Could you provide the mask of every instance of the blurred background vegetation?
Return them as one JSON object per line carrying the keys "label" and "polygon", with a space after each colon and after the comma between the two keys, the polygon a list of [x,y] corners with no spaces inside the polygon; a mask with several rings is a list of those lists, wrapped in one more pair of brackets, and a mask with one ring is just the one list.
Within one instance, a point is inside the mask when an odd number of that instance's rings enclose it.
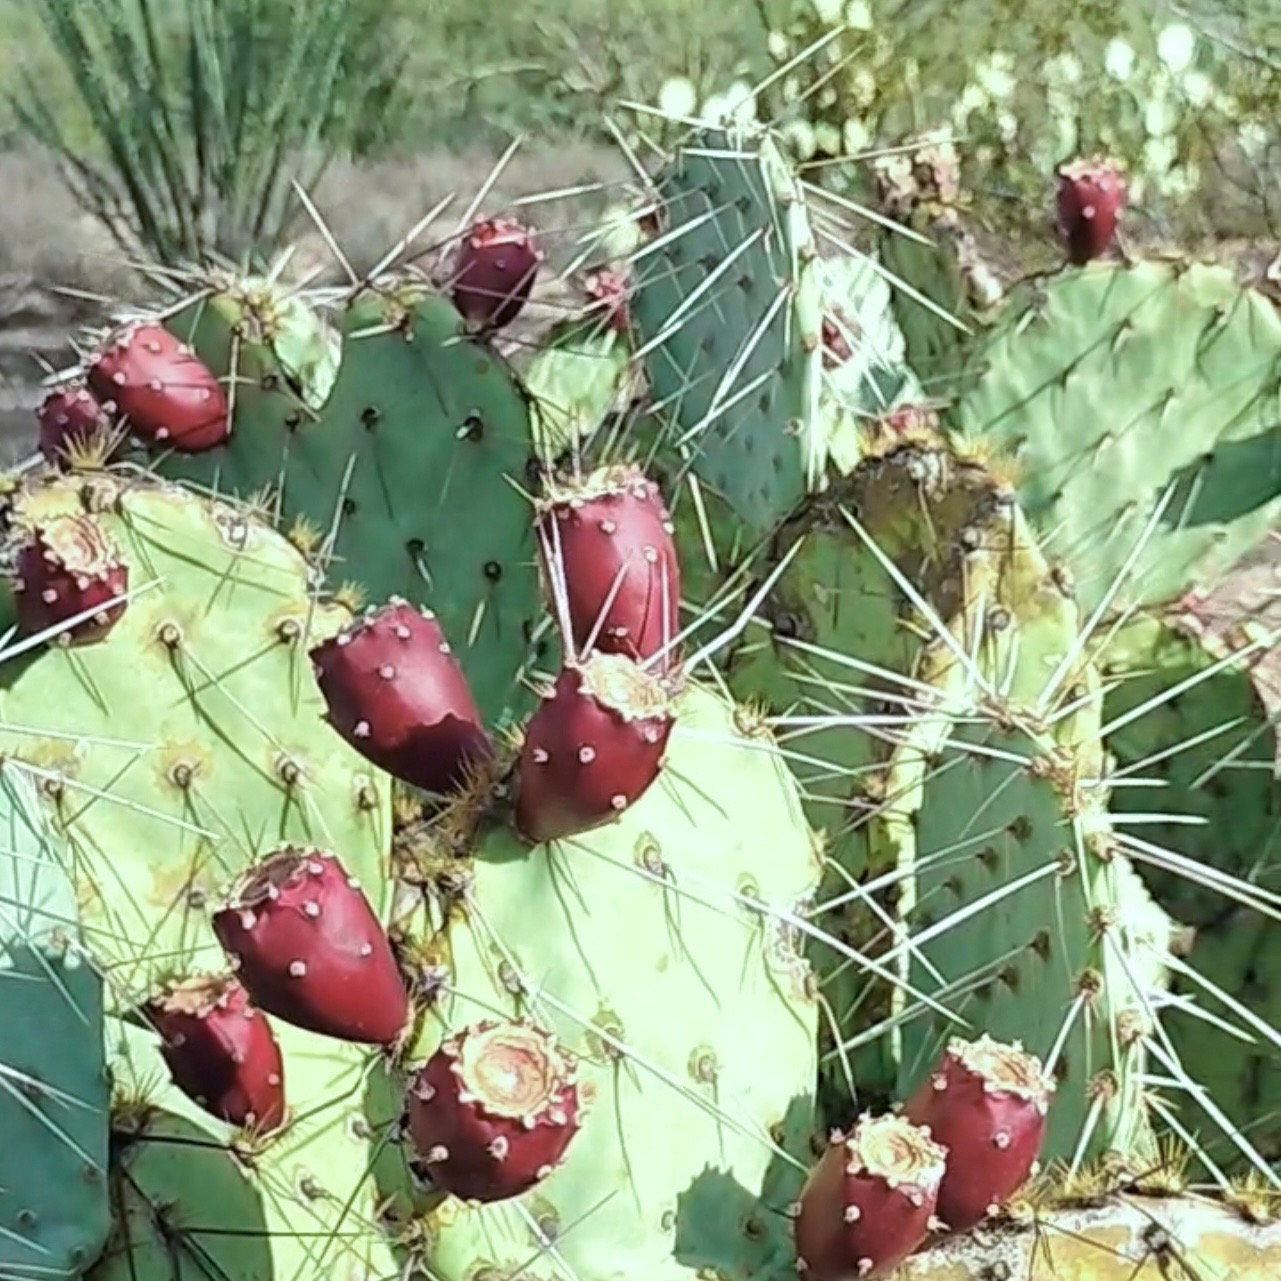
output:
{"label": "blurred background vegetation", "polygon": [[[832,157],[892,146],[932,129],[956,137],[968,207],[977,224],[1013,241],[1048,242],[1053,169],[1075,155],[1109,152],[1129,166],[1140,225],[1148,237],[1197,243],[1281,235],[1281,7],[1277,0],[724,0],[527,0],[503,10],[462,0],[9,0],[0,10],[0,167],[10,207],[0,213],[0,266],[32,259],[102,230],[171,262],[272,247],[298,227],[289,181],[296,177],[374,253],[448,184],[478,186],[488,165],[517,134],[531,139],[529,158],[511,172],[515,186],[608,182],[626,175],[609,121],[621,124],[632,144],[664,136],[661,121],[620,110],[620,100],[656,103],[682,115],[740,113],[775,120],[813,180],[858,189],[866,168],[832,165]],[[60,201],[80,220],[59,225],[50,206]]]}

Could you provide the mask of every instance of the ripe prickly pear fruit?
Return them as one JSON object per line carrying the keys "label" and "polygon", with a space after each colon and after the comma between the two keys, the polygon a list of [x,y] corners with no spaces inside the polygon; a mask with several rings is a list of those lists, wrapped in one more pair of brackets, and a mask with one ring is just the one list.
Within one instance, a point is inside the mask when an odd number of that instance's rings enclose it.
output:
{"label": "ripe prickly pear fruit", "polygon": [[348,743],[374,764],[403,781],[439,794],[456,790],[465,782],[469,771],[491,759],[494,753],[461,667],[453,655],[435,616],[396,598],[310,651],[318,682],[327,705],[329,721]]}
{"label": "ripe prickly pear fruit", "polygon": [[34,526],[17,552],[14,588],[19,632],[30,636],[99,606],[98,612],[56,636],[55,642],[66,646],[88,644],[103,639],[124,614],[127,602],[117,599],[129,589],[129,570],[114,544],[98,522],[86,514],[57,515]]}
{"label": "ripe prickly pear fruit", "polygon": [[113,402],[102,403],[83,382],[77,380],[52,389],[36,411],[39,426],[38,447],[47,462],[56,467],[64,466],[72,452],[84,449],[94,441],[109,441],[113,427],[112,416],[116,409]]}
{"label": "ripe prickly pear fruit", "polygon": [[[558,612],[567,614],[576,653],[592,649],[621,654],[642,662],[663,651],[678,630],[681,577],[671,520],[658,487],[633,465],[601,467],[580,481],[555,486],[538,507],[538,529],[543,575]],[[675,652],[669,649],[653,666],[663,673],[675,665]]]}
{"label": "ripe prickly pear fruit", "polygon": [[1127,198],[1127,190],[1123,176],[1117,168],[1103,161],[1077,161],[1061,168],[1058,175],[1057,214],[1069,261],[1077,266],[1104,255],[1111,243]]}
{"label": "ripe prickly pear fruit", "polygon": [[511,219],[497,218],[476,223],[465,233],[453,266],[452,297],[457,309],[473,327],[483,330],[496,330],[512,322],[522,311],[530,295],[543,255],[530,230]]}
{"label": "ripe prickly pear fruit", "polygon": [[657,777],[675,718],[666,683],[623,656],[594,653],[580,663],[565,665],[553,689],[530,718],[515,772],[515,827],[534,844],[574,836],[614,820],[641,797]]}
{"label": "ripe prickly pear fruit", "polygon": [[408,995],[386,935],[363,892],[332,854],[287,845],[271,854],[237,884],[229,903],[213,915],[212,927],[252,1000],[261,1008],[298,1027],[348,1041],[386,1045],[397,1041],[411,1016]]}
{"label": "ripe prickly pear fruit", "polygon": [[486,1021],[469,1027],[445,1041],[413,1078],[407,1091],[404,1126],[416,1155],[413,1167],[428,1181],[463,1200],[493,1202],[521,1195],[552,1172],[580,1127],[587,1101],[586,1088],[578,1086],[576,1057],[558,1045],[554,1035],[527,1022]]}
{"label": "ripe prickly pear fruit", "polygon": [[284,1069],[281,1051],[267,1017],[254,1007],[242,985],[231,977],[212,976],[191,978],[169,984],[146,1004],[144,1012],[161,1037],[161,1053],[176,1086],[207,1111],[232,1125],[267,1133],[280,1127],[285,1119]]}
{"label": "ripe prickly pear fruit", "polygon": [[931,1135],[948,1149],[948,1167],[939,1190],[937,1214],[951,1231],[966,1231],[997,1210],[1031,1175],[1044,1140],[1049,1101],[1055,1085],[1044,1074],[1041,1062],[1018,1046],[999,1043],[985,1035],[973,1042],[952,1038],[938,1066],[910,1098],[903,1112],[911,1122],[929,1128]]}
{"label": "ripe prickly pear fruit", "polygon": [[862,1117],[850,1135],[836,1135],[804,1185],[794,1223],[799,1274],[814,1281],[871,1281],[888,1275],[925,1240],[931,1228],[939,1186],[944,1174],[946,1151],[923,1129],[896,1115]]}
{"label": "ripe prickly pear fruit", "polygon": [[158,323],[144,322],[121,327],[107,342],[88,367],[88,383],[100,399],[114,401],[133,433],[148,445],[168,447],[182,453],[200,453],[225,443],[232,427],[226,394],[212,371],[189,348]]}

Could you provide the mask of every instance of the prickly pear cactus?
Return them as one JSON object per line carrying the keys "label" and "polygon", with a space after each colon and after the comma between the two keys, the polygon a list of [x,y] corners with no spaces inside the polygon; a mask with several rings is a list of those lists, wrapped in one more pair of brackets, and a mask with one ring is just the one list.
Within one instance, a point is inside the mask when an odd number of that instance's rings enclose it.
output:
{"label": "prickly pear cactus", "polygon": [[670,450],[685,449],[698,476],[726,500],[749,529],[763,534],[821,481],[827,453],[826,428],[820,413],[822,286],[800,185],[768,135],[754,136],[740,130],[708,130],[681,147],[655,180],[661,207],[659,233],[632,256],[635,287],[631,308],[653,400],[668,423],[665,440]]}
{"label": "prickly pear cactus", "polygon": [[810,1126],[817,1012],[792,920],[818,877],[815,849],[794,785],[765,731],[753,727],[721,697],[691,686],[679,697],[665,773],[616,823],[579,837],[528,848],[499,826],[428,828],[412,852],[427,890],[417,918],[431,921],[408,951],[441,990],[415,1052],[428,1057],[450,1032],[490,1017],[529,1017],[580,1058],[579,1081],[593,1097],[561,1163],[523,1198],[486,1205],[416,1198],[403,1180],[395,1202],[406,1242],[418,1240],[431,1273],[447,1281],[487,1269],[548,1278],[567,1268],[580,1277],[687,1277],[711,1268],[732,1276],[787,1276],[793,1267],[787,1222],[776,1210],[793,1199],[809,1157],[795,1146]]}
{"label": "prickly pear cactus", "polygon": [[[305,326],[280,298],[234,286],[200,299],[166,322],[229,386],[234,426],[227,446],[199,455],[169,454],[155,462],[160,473],[244,498],[268,491],[281,527],[310,542],[325,561],[333,585],[352,580],[375,601],[398,595],[437,611],[487,718],[497,718],[520,693],[517,677],[527,656],[538,592],[527,500],[521,492],[534,448],[527,394],[497,354],[467,334],[460,316],[446,299],[413,282],[379,282],[345,304],[336,341],[313,318]],[[334,371],[334,341],[341,342],[341,361]]]}
{"label": "prickly pear cactus", "polygon": [[309,646],[347,621],[347,610],[318,602],[308,562],[281,536],[244,509],[124,472],[36,482],[16,494],[9,515],[18,533],[59,513],[79,513],[95,524],[130,568],[133,597],[105,641],[73,648],[46,646],[0,672],[3,751],[31,764],[54,808],[56,826],[65,838],[87,944],[111,972],[114,996],[126,1005],[160,979],[218,955],[205,916],[206,903],[268,847],[288,839],[340,847],[354,874],[381,887],[390,832],[389,781],[353,752],[323,721],[324,707],[307,658]]}
{"label": "prickly pear cactus", "polygon": [[370,1171],[389,1141],[377,1090],[385,1069],[363,1048],[295,1029],[277,1019],[274,1025],[283,1055],[290,1121],[283,1130],[265,1137],[234,1129],[213,1118],[165,1078],[155,1034],[118,1021],[112,1046],[116,1091],[113,1109],[114,1154],[110,1176],[114,1229],[89,1281],[128,1281],[155,1273],[180,1281],[257,1281],[265,1277],[295,1277],[309,1281],[331,1276],[348,1281],[369,1281],[397,1274],[389,1240],[378,1220],[377,1190]]}
{"label": "prickly pear cactus", "polygon": [[1072,569],[1081,606],[1089,614],[1126,573],[1112,603],[1167,603],[1228,567],[1281,518],[1281,317],[1266,297],[1237,285],[1228,269],[1196,264],[1149,262],[1126,266],[1098,263],[1025,286],[988,339],[974,352],[969,372],[976,381],[955,410],[955,424],[968,436],[982,436],[1012,459],[1019,472],[1019,500],[1053,556]]}
{"label": "prickly pear cactus", "polygon": [[82,948],[65,848],[49,823],[30,772],[12,760],[0,766],[0,1024],[4,1028],[0,1072],[0,1274],[14,1278],[76,1278],[97,1255],[108,1233],[107,1161],[109,1084],[105,1067],[102,978]]}

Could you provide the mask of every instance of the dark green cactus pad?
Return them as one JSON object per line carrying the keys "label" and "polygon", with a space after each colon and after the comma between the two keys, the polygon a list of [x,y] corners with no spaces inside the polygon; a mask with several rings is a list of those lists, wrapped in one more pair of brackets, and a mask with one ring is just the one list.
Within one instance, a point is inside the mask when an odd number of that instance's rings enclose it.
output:
{"label": "dark green cactus pad", "polygon": [[821,476],[826,454],[825,428],[818,409],[821,383],[821,287],[800,186],[767,136],[753,137],[737,132],[707,131],[679,150],[655,180],[662,207],[659,234],[633,257],[635,283],[631,311],[654,402],[670,420],[668,443],[687,439],[699,477],[730,502],[738,518],[761,534],[797,505]]}
{"label": "dark green cactus pad", "polygon": [[[439,1281],[457,1281],[487,1269],[531,1278],[633,1276],[675,1281],[708,1274],[779,1279],[795,1275],[786,1215],[808,1167],[818,1013],[791,914],[802,910],[819,874],[816,848],[793,782],[766,732],[708,690],[690,686],[681,696],[663,776],[616,823],[578,837],[530,849],[488,822],[468,844],[467,877],[458,877],[458,860],[416,914],[417,955],[437,958],[449,977],[414,1054],[432,1054],[448,1032],[485,1018],[527,1016],[556,1034],[561,1045],[582,1056],[578,1080],[595,1091],[591,1107],[559,1166],[532,1190],[510,1201],[468,1207],[452,1197],[416,1210],[403,1180],[388,1185],[393,1213],[428,1242],[427,1260]],[[425,868],[441,865],[430,833],[419,850]],[[536,1229],[555,1240],[555,1253],[540,1249]],[[439,830],[447,846],[458,848],[457,831]]]}
{"label": "dark green cactus pad", "polygon": [[378,905],[385,903],[390,826],[390,783],[327,726],[307,649],[349,621],[349,611],[316,600],[312,568],[282,536],[243,509],[125,472],[36,484],[15,496],[9,516],[22,524],[60,512],[90,513],[127,562],[135,596],[105,640],[75,648],[50,647],[0,670],[0,747],[40,771],[57,829],[65,836],[86,944],[111,972],[113,1002],[122,1009],[149,995],[153,984],[222,956],[206,917],[229,883],[273,846],[290,841],[333,849]]}
{"label": "dark green cactus pad", "polygon": [[1264,295],[1238,286],[1226,268],[1149,261],[1128,267],[1101,263],[1026,285],[974,358],[969,371],[975,382],[956,409],[955,424],[969,436],[983,435],[1019,468],[1019,501],[1047,542],[1046,551],[1073,571],[1082,608],[1088,613],[1113,587],[1163,501],[1154,534],[1144,547],[1114,603],[1167,603],[1227,568],[1281,519],[1281,315]]}
{"label": "dark green cactus pad", "polygon": [[18,1281],[70,1281],[81,1274],[100,1252],[110,1227],[107,1185],[109,1085],[105,1066],[102,978],[82,948],[66,851],[43,810],[33,778],[18,762],[5,762],[0,773],[0,1275]]}
{"label": "dark green cactus pad", "polygon": [[[277,360],[282,341],[236,290],[200,301],[168,322],[230,386],[234,401],[234,433],[225,447],[197,456],[166,455],[155,464],[160,473],[242,498],[268,492],[282,528],[303,531],[324,555],[331,583],[355,582],[375,604],[395,595],[432,607],[458,655],[484,714],[493,721],[525,698],[517,680],[530,651],[530,631],[539,611],[531,508],[520,489],[528,486],[533,444],[526,393],[496,353],[467,335],[451,303],[414,283],[368,290],[347,305],[341,319],[342,357],[332,389],[319,408],[308,407],[299,380]],[[319,344],[320,369],[328,349],[310,330],[310,352]]]}

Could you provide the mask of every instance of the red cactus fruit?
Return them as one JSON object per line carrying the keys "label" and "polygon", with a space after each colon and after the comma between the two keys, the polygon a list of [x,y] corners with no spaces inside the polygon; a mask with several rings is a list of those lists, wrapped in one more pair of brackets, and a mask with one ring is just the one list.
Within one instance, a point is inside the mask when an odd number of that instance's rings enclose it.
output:
{"label": "red cactus fruit", "polygon": [[406,1097],[405,1126],[419,1165],[432,1184],[466,1201],[491,1202],[518,1196],[548,1176],[563,1156],[582,1122],[587,1103],[587,1087],[577,1084],[577,1058],[557,1044],[554,1035],[527,1022],[484,1021],[446,1040],[410,1082]]}
{"label": "red cactus fruit", "polygon": [[584,288],[590,303],[590,311],[593,315],[602,312],[609,327],[619,334],[626,334],[630,327],[630,286],[625,274],[606,268],[588,274],[584,281]]}
{"label": "red cactus fruit", "polygon": [[1057,216],[1069,260],[1077,266],[1104,255],[1111,243],[1127,200],[1127,189],[1123,175],[1115,166],[1099,160],[1077,162],[1062,167],[1058,172]]}
{"label": "red cactus fruit", "polygon": [[654,665],[658,671],[669,672],[676,663],[675,649],[665,649],[678,630],[681,576],[670,517],[658,488],[638,467],[627,465],[601,468],[579,481],[555,486],[539,506],[537,521],[544,580],[554,603],[568,615],[574,648],[579,655],[590,649],[622,654],[642,662],[666,650]]}
{"label": "red cactus fruit", "polygon": [[[52,389],[37,410],[39,428],[38,445],[40,452],[52,466],[63,467],[73,453],[85,450],[97,442],[110,442],[113,431],[114,402],[102,403],[84,383],[77,380]],[[114,450],[103,448],[104,463]]]}
{"label": "red cactus fruit", "polygon": [[938,1188],[944,1173],[946,1151],[924,1130],[895,1115],[861,1118],[851,1135],[836,1134],[804,1186],[794,1222],[798,1272],[813,1281],[874,1281],[893,1272],[926,1238],[932,1224]]}
{"label": "red cactus fruit", "polygon": [[318,682],[326,702],[330,724],[365,758],[401,780],[438,794],[461,788],[471,771],[493,758],[493,748],[481,724],[481,717],[462,671],[434,615],[419,610],[398,598],[394,599],[310,652]]}
{"label": "red cactus fruit", "polygon": [[295,1026],[344,1040],[384,1045],[397,1041],[410,1016],[408,996],[387,937],[363,892],[332,854],[287,845],[273,853],[239,882],[228,904],[214,914],[211,926],[255,1004]]}
{"label": "red cactus fruit", "polygon": [[624,656],[596,653],[580,663],[565,665],[553,689],[530,718],[515,772],[515,827],[526,839],[538,843],[574,836],[612,821],[639,799],[657,778],[675,717],[666,684]]}
{"label": "red cactus fruit", "polygon": [[203,1108],[228,1123],[266,1133],[283,1125],[286,1109],[282,1055],[267,1016],[253,1006],[243,987],[233,977],[194,977],[170,984],[147,1002],[144,1012],[161,1037],[161,1054],[176,1085]]}
{"label": "red cactus fruit", "polygon": [[853,327],[846,317],[829,314],[824,314],[821,325],[821,335],[823,351],[823,366],[828,369],[836,367],[850,360],[852,351],[845,333]]}
{"label": "red cactus fruit", "polygon": [[544,255],[538,247],[530,230],[511,219],[497,218],[476,223],[465,233],[453,266],[452,295],[456,308],[471,325],[482,330],[498,329],[512,322],[526,305]]}
{"label": "red cactus fruit", "polygon": [[97,613],[54,636],[56,644],[80,645],[101,641],[122,617],[128,602],[116,599],[128,590],[129,570],[109,536],[97,521],[85,514],[58,515],[36,524],[17,552],[14,584],[17,620],[21,634],[32,635],[98,606]]}
{"label": "red cactus fruit", "polygon": [[157,323],[145,322],[123,327],[112,336],[90,364],[88,374],[89,387],[102,399],[114,401],[133,433],[149,445],[162,446],[187,454],[211,450],[227,441],[231,429],[229,405],[220,382],[189,347]]}
{"label": "red cactus fruit", "polygon": [[1005,1045],[984,1035],[974,1042],[952,1039],[938,1066],[909,1099],[903,1114],[914,1123],[928,1127],[932,1136],[949,1150],[948,1167],[939,1190],[937,1213],[951,1231],[966,1231],[992,1213],[1024,1183],[1034,1168],[1044,1139],[1049,1101],[1054,1088],[1037,1058],[1024,1052],[1018,1044]]}

